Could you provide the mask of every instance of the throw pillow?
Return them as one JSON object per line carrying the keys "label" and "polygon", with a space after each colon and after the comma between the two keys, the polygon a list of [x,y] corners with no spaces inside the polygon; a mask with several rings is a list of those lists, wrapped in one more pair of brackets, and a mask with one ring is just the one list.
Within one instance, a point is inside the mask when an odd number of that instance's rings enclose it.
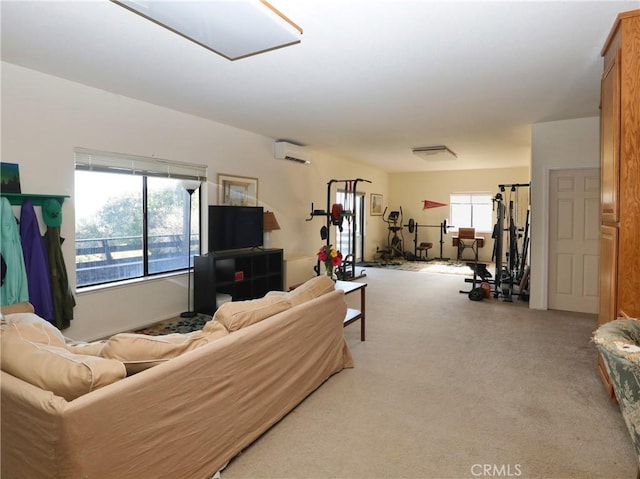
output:
{"label": "throw pillow", "polygon": [[65,347],[65,339],[63,334],[53,325],[44,319],[33,313],[14,313],[4,315],[4,323],[8,326],[15,326],[21,333],[24,338],[37,343],[62,347]]}
{"label": "throw pillow", "polygon": [[1,337],[1,368],[8,373],[45,390],[49,391],[70,401],[82,395],[126,377],[126,371],[124,365],[119,361],[92,356],[75,354],[62,347],[39,343],[26,339],[20,332],[24,330],[14,323],[3,331]]}
{"label": "throw pillow", "polygon": [[260,321],[290,308],[291,303],[286,296],[266,296],[259,299],[224,303],[215,313],[214,319],[226,327],[229,332],[235,331]]}

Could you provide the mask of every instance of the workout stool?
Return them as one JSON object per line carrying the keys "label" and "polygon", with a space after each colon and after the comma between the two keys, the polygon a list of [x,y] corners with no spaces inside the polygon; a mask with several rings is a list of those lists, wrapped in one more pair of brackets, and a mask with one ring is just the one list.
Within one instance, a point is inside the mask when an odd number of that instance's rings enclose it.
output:
{"label": "workout stool", "polygon": [[415,248],[418,253],[418,259],[422,259],[422,255],[424,252],[424,259],[428,259],[428,250],[432,248],[434,243],[430,242],[421,242],[419,246]]}

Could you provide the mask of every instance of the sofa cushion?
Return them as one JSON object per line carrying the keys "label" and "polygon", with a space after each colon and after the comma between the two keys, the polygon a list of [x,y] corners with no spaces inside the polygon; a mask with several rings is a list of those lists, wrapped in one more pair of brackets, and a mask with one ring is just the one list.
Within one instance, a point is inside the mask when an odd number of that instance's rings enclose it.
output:
{"label": "sofa cushion", "polygon": [[127,374],[131,375],[176,357],[186,352],[201,347],[229,333],[224,327],[209,331],[195,331],[185,334],[175,333],[155,336],[135,333],[120,333],[109,338],[100,353],[102,357],[116,359],[123,362],[127,370]]}
{"label": "sofa cushion", "polygon": [[202,330],[207,333],[216,333],[222,336],[228,334],[228,330],[223,324],[216,320],[213,319],[205,323]]}
{"label": "sofa cushion", "polygon": [[44,319],[33,313],[14,313],[4,315],[4,324],[8,326],[12,325],[20,330],[22,337],[30,341],[42,344],[63,347],[65,346],[65,339],[63,334],[53,325]]}
{"label": "sofa cushion", "polygon": [[292,305],[287,296],[267,296],[257,299],[224,303],[216,312],[214,316],[215,320],[225,326],[228,331],[232,332],[248,326],[281,312],[289,309]]}
{"label": "sofa cushion", "polygon": [[332,291],[335,289],[335,284],[332,279],[325,275],[320,275],[310,279],[287,294],[293,306],[303,303]]}
{"label": "sofa cushion", "polygon": [[82,354],[94,356],[101,356],[102,349],[103,349],[107,342],[107,340],[97,340],[99,341],[87,342],[75,342],[65,344],[66,349],[74,353],[78,354]]}
{"label": "sofa cushion", "polygon": [[126,377],[126,371],[124,365],[119,361],[92,356],[75,354],[62,347],[31,341],[22,335],[24,325],[12,324],[3,330],[1,336],[1,368],[8,373],[38,387],[49,391],[70,401],[82,395]]}

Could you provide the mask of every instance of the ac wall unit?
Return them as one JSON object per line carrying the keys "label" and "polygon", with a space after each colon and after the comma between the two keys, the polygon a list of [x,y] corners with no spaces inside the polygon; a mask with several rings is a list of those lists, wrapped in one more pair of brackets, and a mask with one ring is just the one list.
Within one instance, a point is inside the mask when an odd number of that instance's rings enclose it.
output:
{"label": "ac wall unit", "polygon": [[284,141],[275,141],[275,158],[287,160],[303,164],[311,164],[311,153],[307,148]]}

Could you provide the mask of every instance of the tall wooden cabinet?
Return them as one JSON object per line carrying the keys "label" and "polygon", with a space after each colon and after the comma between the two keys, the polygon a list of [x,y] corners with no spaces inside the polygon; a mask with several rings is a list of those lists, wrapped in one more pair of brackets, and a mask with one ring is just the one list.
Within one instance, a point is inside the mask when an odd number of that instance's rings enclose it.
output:
{"label": "tall wooden cabinet", "polygon": [[[600,301],[598,322],[602,324],[623,317],[640,317],[640,9],[619,14],[603,49],[604,68],[601,86],[601,215],[599,291]],[[612,393],[612,388],[600,358],[599,368],[609,392]]]}

